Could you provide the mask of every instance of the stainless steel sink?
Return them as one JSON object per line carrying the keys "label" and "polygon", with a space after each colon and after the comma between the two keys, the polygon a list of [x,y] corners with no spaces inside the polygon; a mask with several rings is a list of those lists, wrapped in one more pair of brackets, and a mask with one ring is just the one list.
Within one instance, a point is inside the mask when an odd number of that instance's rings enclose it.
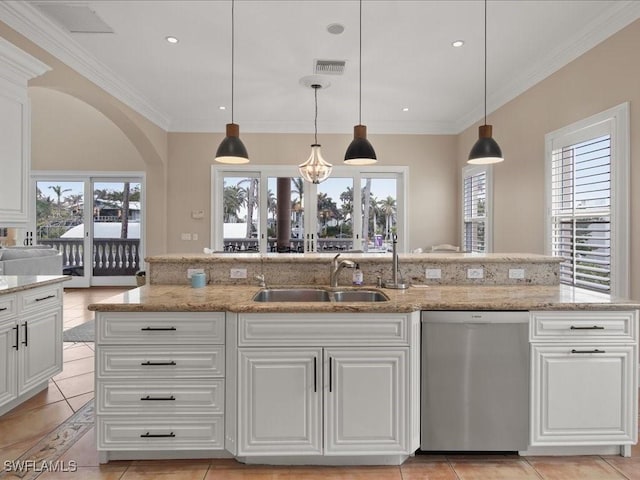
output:
{"label": "stainless steel sink", "polygon": [[376,290],[359,290],[361,289],[332,291],[319,288],[267,288],[259,291],[253,298],[253,301],[260,302],[329,302],[333,301],[338,302],[374,302],[389,301],[389,299],[383,292]]}
{"label": "stainless steel sink", "polygon": [[389,298],[382,292],[375,290],[346,290],[344,291],[334,291],[333,295],[335,302],[374,302],[389,301]]}
{"label": "stainless steel sink", "polygon": [[261,290],[254,296],[253,301],[262,302],[327,302],[331,301],[329,293],[325,290],[321,289],[307,288],[271,288]]}

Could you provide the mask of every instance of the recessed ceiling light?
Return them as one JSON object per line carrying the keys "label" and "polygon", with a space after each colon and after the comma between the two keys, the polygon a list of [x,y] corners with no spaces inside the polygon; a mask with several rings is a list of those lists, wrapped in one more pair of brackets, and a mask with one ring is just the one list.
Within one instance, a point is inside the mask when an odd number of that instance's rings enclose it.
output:
{"label": "recessed ceiling light", "polygon": [[178,38],[177,38],[173,36],[168,36],[164,38],[166,39],[166,41],[171,44],[176,44],[179,42]]}
{"label": "recessed ceiling light", "polygon": [[409,110],[409,108],[407,107],[403,107],[402,110],[404,112],[408,112]]}
{"label": "recessed ceiling light", "polygon": [[342,24],[336,23],[334,23],[327,26],[327,31],[332,34],[337,35],[341,34],[344,32],[345,28]]}
{"label": "recessed ceiling light", "polygon": [[462,40],[457,40],[452,42],[452,46],[458,48],[463,46],[465,42]]}
{"label": "recessed ceiling light", "polygon": [[219,110],[226,110],[226,106],[219,106],[219,108],[218,106]]}

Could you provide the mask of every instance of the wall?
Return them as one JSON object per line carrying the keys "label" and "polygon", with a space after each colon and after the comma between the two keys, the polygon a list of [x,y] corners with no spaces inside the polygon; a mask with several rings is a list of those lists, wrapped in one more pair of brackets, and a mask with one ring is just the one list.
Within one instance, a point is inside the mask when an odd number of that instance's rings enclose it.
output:
{"label": "wall", "polygon": [[[369,139],[376,150],[380,165],[409,165],[409,199],[408,203],[409,249],[443,243],[459,244],[457,233],[457,166],[455,161],[456,137],[443,135],[368,135]],[[204,247],[209,247],[211,209],[210,200],[211,166],[214,162],[215,151],[223,138],[222,134],[169,133],[168,197],[175,200],[168,203],[168,215],[170,227],[168,234],[167,253],[201,253]],[[313,138],[311,134],[243,134],[241,124],[241,139],[249,151],[251,165],[298,165],[308,158]],[[320,135],[324,159],[335,165],[341,165],[347,147],[353,136],[346,135]],[[182,241],[179,236],[183,232],[198,233],[198,241]],[[190,216],[192,210],[205,210],[204,219],[193,220]]]}
{"label": "wall", "polygon": [[[640,43],[640,21],[636,21],[488,116],[488,123],[493,124],[494,137],[498,142],[505,156],[505,162],[494,166],[494,251],[499,252],[521,252],[544,253],[544,230],[545,212],[544,183],[545,165],[544,138],[545,134],[624,102],[630,101],[631,130],[631,186],[640,184],[640,137],[637,132],[640,119],[640,65],[637,48]],[[638,268],[640,244],[640,222],[636,214],[640,208],[640,190],[631,188],[631,259],[631,298],[640,299],[640,268]],[[470,148],[477,137],[477,125],[460,134],[458,140],[458,164],[464,166]]]}

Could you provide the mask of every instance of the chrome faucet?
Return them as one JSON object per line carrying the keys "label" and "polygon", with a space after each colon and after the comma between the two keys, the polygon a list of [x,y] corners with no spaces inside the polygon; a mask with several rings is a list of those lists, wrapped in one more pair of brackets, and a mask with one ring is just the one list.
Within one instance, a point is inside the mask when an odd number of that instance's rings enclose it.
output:
{"label": "chrome faucet", "polygon": [[340,254],[337,254],[333,259],[331,263],[330,278],[330,287],[338,287],[338,280],[339,272],[344,268],[355,268],[356,264],[350,260],[346,260],[338,261],[338,257],[340,257]]}
{"label": "chrome faucet", "polygon": [[259,286],[263,288],[265,288],[266,287],[265,276],[264,274],[257,274],[253,277],[259,282]]}
{"label": "chrome faucet", "polygon": [[399,263],[397,248],[397,235],[393,233],[392,250],[392,278],[390,282],[384,282],[384,288],[397,289],[404,289],[408,288],[408,284],[398,281],[399,276],[400,278]]}

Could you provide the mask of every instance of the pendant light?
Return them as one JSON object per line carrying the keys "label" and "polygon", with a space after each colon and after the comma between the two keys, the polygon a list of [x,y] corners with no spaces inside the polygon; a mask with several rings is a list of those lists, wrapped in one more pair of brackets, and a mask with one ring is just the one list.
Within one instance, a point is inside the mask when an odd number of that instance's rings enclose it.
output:
{"label": "pendant light", "polygon": [[239,137],[239,125],[234,123],[234,39],[235,35],[234,28],[234,0],[231,0],[231,30],[232,34],[231,43],[231,123],[226,125],[226,136],[218,147],[215,158],[217,162],[228,164],[244,164],[249,162],[248,153],[244,145]]}
{"label": "pendant light", "polygon": [[318,142],[317,137],[317,120],[318,112],[317,93],[320,88],[322,88],[322,85],[318,83],[314,83],[309,86],[314,89],[315,108],[314,127],[315,127],[314,142],[311,146],[311,155],[307,161],[299,165],[299,172],[305,181],[316,184],[320,183],[328,178],[332,169],[332,165],[324,160],[320,151],[321,146]]}
{"label": "pendant light", "polygon": [[366,137],[366,126],[361,124],[361,111],[362,97],[361,93],[362,79],[362,0],[359,1],[359,19],[360,23],[359,28],[359,124],[354,127],[354,138],[347,149],[345,154],[344,163],[351,165],[368,165],[377,163],[377,157],[373,147]]}
{"label": "pendant light", "polygon": [[492,137],[492,125],[487,125],[486,121],[487,117],[487,24],[487,0],[485,0],[484,5],[484,125],[479,126],[479,138],[471,149],[467,163],[472,164],[489,164],[501,162],[504,160],[500,147]]}

